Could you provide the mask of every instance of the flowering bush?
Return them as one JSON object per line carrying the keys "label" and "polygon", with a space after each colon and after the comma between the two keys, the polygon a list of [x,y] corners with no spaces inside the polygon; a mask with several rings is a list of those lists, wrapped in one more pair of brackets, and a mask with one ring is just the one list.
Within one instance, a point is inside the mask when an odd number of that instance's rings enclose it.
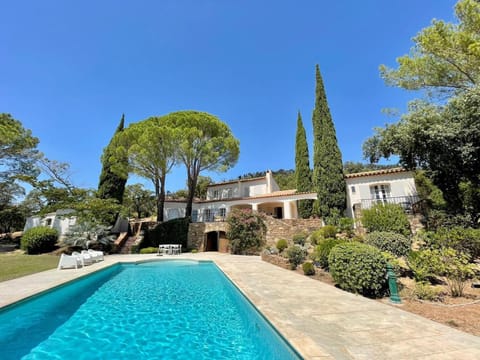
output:
{"label": "flowering bush", "polygon": [[266,244],[266,226],[264,222],[264,216],[249,209],[234,209],[229,214],[226,220],[229,226],[226,236],[230,241],[230,246],[232,254],[257,254],[261,248]]}

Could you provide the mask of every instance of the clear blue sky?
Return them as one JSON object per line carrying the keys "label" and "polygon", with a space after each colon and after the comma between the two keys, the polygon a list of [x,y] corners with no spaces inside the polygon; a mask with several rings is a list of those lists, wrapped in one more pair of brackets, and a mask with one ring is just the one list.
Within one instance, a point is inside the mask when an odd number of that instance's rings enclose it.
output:
{"label": "clear blue sky", "polygon": [[[216,0],[74,1],[53,0],[0,1],[0,112],[9,113],[40,139],[39,148],[50,158],[70,164],[75,186],[97,188],[101,166],[100,157],[124,112],[127,124],[174,111],[192,109],[212,113],[228,124],[240,143],[240,158],[235,167],[223,174],[205,173],[216,181],[233,178],[248,172],[294,168],[294,151],[297,111],[301,110],[312,154],[312,112],[314,104],[315,64],[319,64],[344,161],[361,161],[363,141],[373,134],[373,128],[394,120],[380,113],[383,108],[397,108],[403,111],[407,102],[415,95],[385,85],[378,72],[379,64],[395,66],[395,58],[409,52],[413,44],[411,38],[435,18],[453,21],[454,0],[378,0],[356,1]],[[185,169],[179,166],[167,180],[167,189],[174,191],[185,187]],[[133,182],[149,183],[145,180],[136,178]]]}

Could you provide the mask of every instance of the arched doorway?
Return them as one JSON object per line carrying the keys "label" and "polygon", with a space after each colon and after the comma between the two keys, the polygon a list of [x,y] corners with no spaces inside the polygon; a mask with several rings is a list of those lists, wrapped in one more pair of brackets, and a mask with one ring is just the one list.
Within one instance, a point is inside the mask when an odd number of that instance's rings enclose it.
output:
{"label": "arched doorway", "polygon": [[206,234],[205,247],[205,251],[218,251],[218,232],[216,231],[211,231]]}

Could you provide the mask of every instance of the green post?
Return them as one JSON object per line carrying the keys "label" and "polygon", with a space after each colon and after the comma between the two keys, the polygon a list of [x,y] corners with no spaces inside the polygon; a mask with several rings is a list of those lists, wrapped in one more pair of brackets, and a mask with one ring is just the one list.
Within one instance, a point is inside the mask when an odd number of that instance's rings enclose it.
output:
{"label": "green post", "polygon": [[396,276],[393,270],[393,268],[391,264],[387,264],[387,271],[388,279],[390,294],[390,300],[392,303],[399,304],[401,303],[401,300],[399,296],[398,291],[397,285]]}

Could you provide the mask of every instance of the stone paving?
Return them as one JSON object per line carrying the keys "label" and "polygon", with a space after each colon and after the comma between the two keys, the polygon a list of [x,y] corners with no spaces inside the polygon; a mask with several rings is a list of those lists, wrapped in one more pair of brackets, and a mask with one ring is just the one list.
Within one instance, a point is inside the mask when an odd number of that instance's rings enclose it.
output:
{"label": "stone paving", "polygon": [[480,338],[429,320],[408,312],[401,310],[401,306],[394,307],[342,291],[332,286],[288,270],[283,269],[262,261],[259,256],[238,256],[216,253],[198,253],[159,257],[152,255],[116,255],[106,256],[104,261],[81,269],[61,270],[51,270],[0,283],[0,307],[10,304],[24,298],[118,262],[125,262],[167,258],[186,258],[204,260],[213,260],[305,359],[480,359]]}

